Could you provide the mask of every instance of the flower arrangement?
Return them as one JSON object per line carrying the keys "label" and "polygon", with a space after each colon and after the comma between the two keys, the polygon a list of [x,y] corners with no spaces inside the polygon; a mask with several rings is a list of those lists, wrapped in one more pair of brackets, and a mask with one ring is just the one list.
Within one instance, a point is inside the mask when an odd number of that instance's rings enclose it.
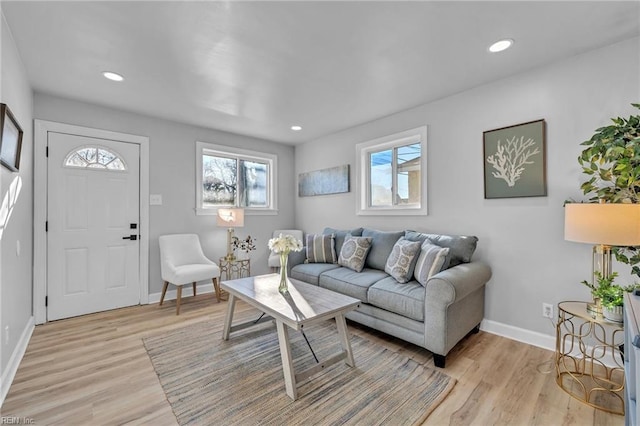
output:
{"label": "flower arrangement", "polygon": [[291,251],[302,251],[303,245],[301,241],[294,238],[293,236],[280,234],[278,237],[270,239],[268,242],[269,249],[276,253],[280,254],[283,253],[287,254]]}
{"label": "flower arrangement", "polygon": [[235,236],[232,238],[231,245],[233,251],[238,250],[248,253],[251,251],[256,250],[255,239],[249,235],[243,240],[242,240]]}
{"label": "flower arrangement", "polygon": [[632,291],[638,287],[638,284],[626,286],[622,286],[613,283],[618,274],[617,272],[613,272],[607,277],[603,277],[599,271],[596,271],[595,274],[597,285],[592,284],[586,281],[582,281],[583,284],[590,288],[594,298],[599,298],[603,306],[610,308],[623,305],[624,297],[624,293]]}
{"label": "flower arrangement", "polygon": [[287,270],[288,256],[291,251],[301,251],[303,247],[302,241],[298,240],[294,236],[280,234],[278,237],[270,239],[268,242],[268,246],[274,253],[279,254],[280,260],[280,281],[278,291],[284,295],[288,295],[288,281]]}

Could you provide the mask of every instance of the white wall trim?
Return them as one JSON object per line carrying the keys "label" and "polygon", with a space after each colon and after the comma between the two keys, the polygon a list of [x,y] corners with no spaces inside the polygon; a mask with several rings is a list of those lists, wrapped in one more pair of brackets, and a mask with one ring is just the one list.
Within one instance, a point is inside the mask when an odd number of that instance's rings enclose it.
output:
{"label": "white wall trim", "polygon": [[[214,292],[213,285],[212,283],[207,283],[209,284],[197,285],[197,294],[205,294]],[[176,300],[177,294],[176,287],[171,284],[165,295],[164,301],[171,300]],[[159,303],[161,296],[161,292],[154,293],[150,294],[149,293],[148,304],[154,304]],[[183,286],[182,298],[187,297],[193,296],[193,292],[191,284]]]}
{"label": "white wall trim", "polygon": [[481,330],[486,332],[504,337],[551,351],[555,351],[555,335],[549,335],[513,326],[490,320],[484,319],[481,323]]}
{"label": "white wall trim", "polygon": [[139,271],[140,283],[140,304],[148,304],[149,296],[148,272],[149,266],[149,138],[145,136],[134,135],[36,119],[34,123],[34,218],[33,301],[33,311],[36,325],[45,323],[47,318],[46,313],[45,298],[47,294],[47,236],[45,230],[45,223],[47,219],[47,165],[46,150],[49,132],[54,132],[140,144],[140,267]]}
{"label": "white wall trim", "polygon": [[[556,348],[555,323],[550,323],[554,329],[554,335],[549,335],[529,330],[516,327],[490,320],[484,319],[481,323],[481,330],[493,334],[497,335],[544,349],[555,352]],[[600,360],[609,367],[617,367],[619,363],[614,360],[611,354],[609,352]],[[577,348],[571,353],[574,357],[581,357]],[[587,345],[586,350],[589,352],[593,350],[592,345]]]}
{"label": "white wall trim", "polygon": [[25,353],[35,326],[34,316],[31,316],[28,321],[14,350],[5,370],[0,379],[0,408],[2,406],[17,372],[18,368]]}

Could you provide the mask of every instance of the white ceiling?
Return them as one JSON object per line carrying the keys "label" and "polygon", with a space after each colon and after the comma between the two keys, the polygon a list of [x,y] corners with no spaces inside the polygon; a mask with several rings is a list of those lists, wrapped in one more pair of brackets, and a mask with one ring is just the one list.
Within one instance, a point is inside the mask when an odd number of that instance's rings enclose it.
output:
{"label": "white ceiling", "polygon": [[[636,1],[502,2],[406,2],[286,1],[282,2],[190,1],[160,1],[126,2],[71,1],[15,2],[3,0],[1,6],[25,65],[31,85],[38,91],[191,124],[287,143],[304,142],[564,58],[640,35],[640,3]],[[513,48],[498,54],[487,53],[489,43],[506,37],[516,40]],[[107,69],[125,75],[123,83],[108,82],[100,73]],[[289,130],[294,123],[304,127],[299,133]]]}

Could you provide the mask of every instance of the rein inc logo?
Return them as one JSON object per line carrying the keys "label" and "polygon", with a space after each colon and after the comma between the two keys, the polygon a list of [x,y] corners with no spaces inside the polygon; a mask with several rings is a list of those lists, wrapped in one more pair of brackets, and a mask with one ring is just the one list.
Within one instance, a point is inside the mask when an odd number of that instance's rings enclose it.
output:
{"label": "rein inc logo", "polygon": [[32,418],[27,417],[9,416],[1,416],[0,419],[0,425],[34,425],[35,423],[34,419]]}

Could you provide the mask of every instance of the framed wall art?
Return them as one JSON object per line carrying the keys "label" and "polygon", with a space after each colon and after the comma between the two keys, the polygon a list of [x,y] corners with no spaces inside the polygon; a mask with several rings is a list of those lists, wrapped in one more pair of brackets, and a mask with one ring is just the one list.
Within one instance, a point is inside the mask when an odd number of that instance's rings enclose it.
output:
{"label": "framed wall art", "polygon": [[345,193],[350,191],[349,178],[349,165],[344,165],[335,167],[299,174],[298,179],[298,187],[299,197],[313,196],[330,194]]}
{"label": "framed wall art", "polygon": [[17,121],[6,104],[2,103],[0,107],[0,164],[13,171],[18,171],[19,169],[23,132]]}
{"label": "framed wall art", "polygon": [[544,119],[483,132],[484,178],[484,185],[485,199],[501,198],[546,196],[546,152],[545,139],[546,127]]}

